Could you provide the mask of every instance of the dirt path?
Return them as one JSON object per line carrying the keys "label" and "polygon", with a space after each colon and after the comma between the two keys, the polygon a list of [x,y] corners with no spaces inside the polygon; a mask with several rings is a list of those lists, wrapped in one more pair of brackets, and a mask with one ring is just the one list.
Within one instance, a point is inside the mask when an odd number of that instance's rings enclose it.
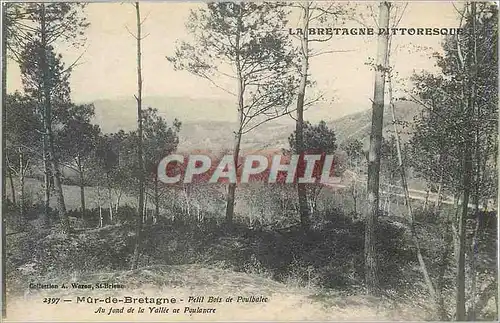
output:
{"label": "dirt path", "polygon": [[[345,297],[322,294],[319,290],[288,286],[260,276],[192,265],[174,266],[151,267],[132,272],[131,271],[81,276],[74,275],[59,279],[41,280],[33,283],[54,284],[60,285],[58,289],[32,290],[26,289],[24,296],[11,296],[8,302],[8,316],[6,322],[21,321],[147,321],[213,321],[230,320],[247,321],[270,320],[317,320],[344,321],[421,320],[422,311],[402,306],[395,307],[376,299],[365,296],[351,296]],[[73,289],[71,283],[95,285],[98,281],[125,285],[125,289]],[[139,303],[139,298],[160,299],[164,304]],[[55,299],[59,298],[58,304],[45,304],[43,300],[51,297]],[[125,312],[109,314],[111,308]],[[210,313],[196,313],[198,309],[210,311]],[[211,296],[221,302],[208,302]],[[134,308],[134,313],[126,313],[130,308]],[[144,309],[144,313],[137,313],[140,307]],[[179,309],[179,314],[171,313],[175,309]],[[136,303],[127,303],[137,297]],[[104,313],[96,313],[100,307]],[[63,282],[68,288],[61,288]],[[252,299],[260,302],[247,302]]]}

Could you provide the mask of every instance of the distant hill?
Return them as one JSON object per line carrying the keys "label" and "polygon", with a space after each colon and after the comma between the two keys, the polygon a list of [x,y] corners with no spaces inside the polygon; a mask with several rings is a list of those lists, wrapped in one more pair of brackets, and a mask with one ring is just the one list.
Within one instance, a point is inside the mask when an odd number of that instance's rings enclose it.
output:
{"label": "distant hill", "polygon": [[[160,115],[164,117],[168,122],[176,118],[184,122],[205,122],[208,120],[216,120],[226,122],[235,122],[236,118],[234,111],[234,103],[228,100],[208,99],[197,99],[186,97],[144,97],[143,102],[143,108],[152,107],[158,109]],[[118,129],[131,130],[136,127],[136,103],[135,99],[132,95],[130,98],[106,99],[96,100],[92,103],[95,105],[95,115],[94,122],[100,125],[103,132],[107,133],[117,131]]]}
{"label": "distant hill", "polygon": [[[170,121],[177,117],[182,123],[180,138],[180,148],[184,150],[189,149],[209,149],[213,150],[232,149],[233,144],[232,139],[236,128],[234,103],[228,100],[202,99],[163,97],[145,97],[143,106],[157,108],[161,116]],[[98,100],[94,102],[95,108],[95,123],[100,125],[103,132],[107,133],[123,129],[127,131],[135,129],[136,125],[136,105],[134,97],[112,100]],[[260,126],[244,136],[242,144],[242,149],[270,149],[274,148],[279,149],[288,147],[288,137],[295,127],[290,118],[283,118],[280,120],[267,123]],[[368,146],[371,123],[371,109],[341,117],[341,118],[324,121],[336,131],[338,143],[349,139],[358,139]],[[396,119],[411,122],[421,109],[416,104],[408,102],[397,102],[396,107]],[[384,117],[384,137],[393,132],[391,110],[386,106]],[[403,133],[403,140],[407,137]],[[305,116],[307,121],[307,111]]]}
{"label": "distant hill", "polygon": [[[334,127],[339,142],[349,139],[357,139],[362,141],[366,147],[368,146],[371,127],[372,111],[371,109],[360,112],[327,122],[328,126]],[[400,101],[395,104],[395,112],[396,120],[407,122],[411,125],[413,122],[413,118],[421,112],[422,108],[414,103],[406,101]],[[383,136],[387,137],[394,133],[392,118],[392,111],[387,105],[384,110],[383,129]],[[400,126],[398,128],[400,132],[402,140],[405,141],[408,139],[408,134],[411,130],[411,128],[404,128]]]}

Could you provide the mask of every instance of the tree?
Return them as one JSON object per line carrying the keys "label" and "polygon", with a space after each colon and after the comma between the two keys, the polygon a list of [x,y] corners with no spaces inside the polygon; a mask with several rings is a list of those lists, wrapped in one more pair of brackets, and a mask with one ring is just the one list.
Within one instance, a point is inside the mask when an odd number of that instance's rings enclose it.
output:
{"label": "tree", "polygon": [[143,112],[144,122],[144,150],[145,168],[148,176],[153,176],[153,197],[155,208],[155,218],[159,217],[160,196],[159,187],[159,183],[157,175],[157,165],[161,159],[175,151],[179,142],[178,135],[180,130],[181,124],[176,118],[174,121],[172,127],[169,127],[166,121],[159,115],[156,109],[149,108]]}
{"label": "tree", "polygon": [[344,152],[345,151],[348,157],[348,167],[353,171],[353,177],[352,182],[350,185],[350,190],[352,198],[354,203],[353,216],[357,216],[358,187],[357,183],[358,181],[358,177],[360,174],[361,165],[364,160],[364,156],[363,145],[361,141],[357,139],[352,139],[345,141],[341,148]]}
{"label": "tree", "polygon": [[412,205],[410,198],[406,170],[406,165],[396,116],[395,103],[396,100],[393,94],[393,68],[391,65],[392,36],[389,37],[388,49],[386,63],[387,67],[388,99],[391,111],[394,130],[394,134],[391,136],[391,140],[386,144],[387,150],[388,167],[386,167],[391,173],[391,186],[394,179],[392,174],[399,172],[401,185],[403,189],[408,216],[412,239],[416,250],[418,260],[429,294],[433,306],[437,306],[436,297],[436,291],[431,279],[421,251],[419,238],[417,233]]}
{"label": "tree", "polygon": [[[496,82],[498,78],[490,74],[493,68],[498,68],[498,60],[496,56],[492,57],[492,50],[497,48],[497,36],[491,33],[496,32],[497,6],[485,3],[478,6],[474,1],[465,6],[463,17],[466,33],[461,37],[456,37],[454,45],[457,51],[446,53],[458,57],[453,63],[449,60],[450,56],[445,56],[441,61],[441,66],[446,67],[443,73],[454,75],[461,86],[459,97],[463,115],[462,144],[463,144],[461,189],[463,194],[461,209],[461,213],[458,218],[457,283],[456,306],[456,320],[466,320],[465,270],[466,236],[466,219],[468,215],[470,197],[474,194],[474,180],[480,178],[481,170],[481,158],[490,159],[486,156],[481,156],[480,143],[482,141],[489,143],[493,135],[491,130],[495,129],[498,121],[494,120],[483,119],[484,112],[494,112],[488,116],[497,115],[497,91],[493,91],[492,81]],[[490,134],[486,133],[486,138],[481,138],[481,131],[483,127],[490,130]]]}
{"label": "tree", "polygon": [[[83,5],[75,3],[28,3],[16,7],[14,23],[9,33],[15,40],[12,52],[21,66],[24,89],[38,103],[44,126],[43,152],[45,169],[45,206],[47,215],[50,195],[49,190],[49,176],[53,175],[56,192],[57,208],[62,224],[62,232],[69,234],[70,228],[65,206],[60,176],[59,162],[55,155],[53,130],[54,106],[58,105],[57,99],[69,98],[69,88],[68,83],[69,73],[73,65],[66,69],[62,63],[61,56],[55,54],[53,44],[60,41],[70,42],[75,48],[82,43],[83,30],[89,25],[81,12]],[[49,163],[52,169],[49,171]]]}
{"label": "tree", "polygon": [[138,2],[135,1],[137,34],[133,37],[136,39],[137,47],[137,95],[135,96],[137,103],[137,134],[138,138],[137,147],[137,151],[139,187],[138,188],[139,192],[138,205],[138,215],[136,227],[136,241],[134,249],[134,253],[132,263],[132,269],[136,269],[138,267],[140,247],[140,236],[142,227],[142,223],[144,202],[144,186],[145,181],[144,172],[143,147],[143,126],[142,103],[142,91],[143,81],[142,79],[141,42],[143,38],[141,31],[142,24],[140,12],[140,7]]}
{"label": "tree", "polygon": [[[299,160],[296,175],[297,178],[304,175],[305,166],[303,157],[305,153],[312,154],[318,154],[323,156],[333,154],[337,148],[335,131],[327,126],[325,121],[320,121],[317,125],[313,125],[309,122],[306,121],[302,128],[303,135],[302,138],[302,156]],[[304,188],[309,199],[306,201],[306,205],[311,213],[316,209],[316,200],[323,187],[321,184],[304,184]],[[297,141],[296,138],[301,131],[295,130],[288,138],[290,149],[291,150],[287,153],[300,154],[296,145]],[[304,225],[303,213],[300,213],[301,217],[301,224]],[[337,165],[334,160],[334,167],[337,167]],[[298,182],[297,185],[301,185]]]}
{"label": "tree", "polygon": [[457,102],[456,97],[449,94],[459,91],[456,83],[441,76],[436,76],[425,72],[419,75],[414,75],[412,79],[414,87],[411,99],[426,108],[414,119],[413,131],[409,143],[411,150],[410,164],[419,176],[430,182],[438,182],[438,198],[434,209],[437,214],[440,209],[441,194],[446,190],[456,196],[459,191],[460,183],[460,160],[461,148],[456,145],[456,138],[460,137],[460,129],[456,121],[463,118],[460,109],[457,109]]}
{"label": "tree", "polygon": [[[102,205],[101,202],[100,187],[106,187],[108,192],[108,200],[109,206],[110,222],[113,223],[113,196],[112,192],[114,189],[117,196],[115,206],[115,213],[117,212],[122,194],[128,188],[131,193],[136,194],[137,192],[130,190],[130,187],[137,187],[135,174],[137,174],[137,160],[135,152],[136,148],[136,140],[131,140],[131,133],[125,133],[122,129],[119,132],[97,137],[95,156],[89,160],[93,165],[92,175],[93,183],[99,188],[98,205],[100,209]],[[105,176],[102,176],[103,172]]]}
{"label": "tree", "polygon": [[[203,78],[229,93],[236,99],[237,121],[238,125],[234,132],[233,165],[237,169],[242,136],[264,123],[290,113],[289,107],[292,103],[298,83],[295,78],[296,74],[296,65],[293,60],[296,56],[291,46],[289,37],[284,32],[287,12],[283,6],[275,3],[265,3],[259,4],[251,2],[234,3],[226,2],[222,3],[209,3],[206,8],[193,11],[186,26],[194,39],[193,43],[182,42],[177,48],[174,57],[167,57],[177,70],[184,70]],[[236,183],[228,185],[226,223],[231,226],[234,213]],[[228,90],[227,81],[236,84],[236,92]]]}
{"label": "tree", "polygon": [[[374,98],[372,108],[372,122],[370,138],[370,143],[368,159],[368,179],[367,188],[369,208],[367,208],[365,231],[365,278],[369,293],[373,294],[377,292],[378,286],[375,241],[375,230],[377,219],[379,212],[379,187],[380,157],[382,137],[384,102],[385,74],[386,74],[386,61],[388,49],[388,33],[386,34],[379,34],[378,38],[375,81],[374,92]],[[389,24],[389,15],[390,3],[386,2],[382,2],[379,6],[379,28],[388,28]]]}
{"label": "tree", "polygon": [[13,200],[15,204],[15,191],[12,176],[13,172],[19,179],[19,207],[21,219],[25,214],[25,177],[32,164],[32,160],[36,157],[39,150],[40,134],[41,125],[37,117],[33,108],[33,103],[28,97],[21,95],[18,91],[13,94],[6,97],[5,116],[6,120],[4,132],[6,141],[6,158]]}
{"label": "tree", "polygon": [[[416,84],[417,94],[411,98],[421,104],[426,110],[421,120],[420,129],[442,140],[431,140],[427,145],[423,144],[419,134],[414,135],[414,141],[419,149],[424,152],[428,163],[433,159],[438,161],[444,169],[444,182],[448,181],[455,194],[457,206],[461,195],[461,206],[452,222],[455,239],[456,263],[456,320],[463,320],[467,319],[465,282],[466,274],[466,254],[469,249],[466,245],[466,221],[470,212],[469,200],[473,200],[476,223],[470,249],[471,257],[471,276],[472,293],[469,317],[475,317],[476,296],[475,283],[477,274],[474,261],[477,250],[477,236],[479,221],[478,211],[481,201],[486,202],[491,195],[481,189],[491,178],[488,168],[496,167],[498,123],[498,92],[496,88],[498,79],[497,36],[497,7],[491,3],[466,3],[460,12],[460,26],[465,32],[448,38],[443,43],[444,54],[436,56],[442,75],[416,78],[422,82]],[[434,129],[430,129],[440,118],[442,125]]]}
{"label": "tree", "polygon": [[382,185],[386,193],[384,204],[382,208],[383,212],[387,212],[388,215],[390,215],[391,205],[391,196],[394,187],[398,181],[398,173],[400,166],[398,160],[397,141],[396,137],[393,133],[388,139],[382,138],[380,155],[381,161],[381,168],[380,172],[383,178],[387,180],[387,185]]}
{"label": "tree", "polygon": [[80,189],[80,198],[81,202],[82,218],[84,217],[86,208],[85,203],[85,183],[86,172],[96,148],[100,132],[99,126],[90,124],[90,120],[94,115],[94,105],[70,105],[66,111],[60,116],[62,124],[62,128],[55,133],[56,140],[59,151],[58,158],[61,162],[70,167],[78,173]]}
{"label": "tree", "polygon": [[[304,151],[304,136],[303,132],[304,124],[304,108],[317,100],[318,98],[305,103],[306,91],[306,87],[312,83],[308,80],[309,66],[309,60],[314,57],[326,53],[312,50],[309,43],[327,40],[309,36],[309,25],[315,21],[324,23],[328,20],[336,20],[340,15],[344,13],[342,6],[335,3],[331,3],[325,6],[316,2],[307,1],[302,3],[293,4],[293,6],[297,6],[301,11],[302,32],[299,37],[300,41],[300,48],[299,52],[300,58],[300,81],[297,93],[296,114],[295,143],[295,150],[298,155],[302,155]],[[307,192],[305,184],[298,182],[297,187],[301,224],[303,229],[307,230],[310,222],[307,205]]]}
{"label": "tree", "polygon": [[43,139],[42,143],[44,160],[46,194],[45,197],[45,206],[47,211],[49,200],[49,177],[53,177],[56,193],[57,208],[62,224],[62,229],[64,233],[69,233],[69,220],[67,217],[62,189],[59,162],[56,152],[54,140],[53,124],[57,115],[54,108],[64,109],[69,102],[69,85],[68,80],[69,74],[64,72],[64,66],[61,60],[61,56],[54,53],[51,48],[46,50],[42,46],[37,40],[36,42],[29,43],[21,55],[23,61],[21,67],[21,75],[25,93],[36,100],[39,105],[38,112],[43,123]]}

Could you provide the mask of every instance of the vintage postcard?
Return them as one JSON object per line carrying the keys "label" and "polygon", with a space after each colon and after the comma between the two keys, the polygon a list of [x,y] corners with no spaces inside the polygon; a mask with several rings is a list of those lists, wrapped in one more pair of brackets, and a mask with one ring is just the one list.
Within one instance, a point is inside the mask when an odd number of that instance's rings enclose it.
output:
{"label": "vintage postcard", "polygon": [[2,2],[2,305],[4,322],[209,321],[498,321],[498,2],[365,1],[205,2]]}

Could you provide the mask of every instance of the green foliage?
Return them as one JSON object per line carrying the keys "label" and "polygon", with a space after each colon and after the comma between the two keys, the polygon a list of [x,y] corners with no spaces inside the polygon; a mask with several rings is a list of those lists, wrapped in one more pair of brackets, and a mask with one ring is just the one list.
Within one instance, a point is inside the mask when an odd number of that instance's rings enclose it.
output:
{"label": "green foliage", "polygon": [[[486,3],[477,4],[477,22],[475,40],[477,44],[475,52],[471,45],[471,38],[468,32],[458,40],[454,37],[448,37],[444,43],[444,55],[434,54],[438,65],[441,69],[442,75],[434,75],[424,72],[413,77],[414,88],[412,98],[426,108],[414,121],[414,131],[410,143],[412,151],[410,160],[420,176],[430,181],[438,182],[442,176],[443,183],[449,191],[455,193],[463,190],[461,179],[463,172],[463,150],[466,139],[474,142],[474,162],[475,174],[471,180],[471,187],[485,187],[484,191],[473,193],[477,195],[491,198],[491,178],[489,168],[495,167],[497,154],[498,108],[497,72],[498,68],[497,47],[497,7]],[[471,77],[475,78],[476,89],[471,115],[466,110],[471,108],[467,100],[471,94],[469,84]],[[471,20],[468,16],[464,28],[468,31],[471,27]],[[477,62],[473,62],[474,52],[477,57]],[[473,77],[471,73],[473,69],[477,72]]]}
{"label": "green foliage", "polygon": [[62,43],[68,43],[73,47],[80,47],[85,41],[85,36],[84,31],[90,25],[83,13],[84,3],[59,2],[57,3],[10,3],[6,6],[7,14],[7,37],[10,51],[14,58],[19,59],[19,53],[31,43],[40,43],[43,39],[47,44]]}
{"label": "green foliage", "polygon": [[345,151],[349,159],[349,166],[353,167],[357,165],[363,161],[365,154],[364,156],[363,147],[363,143],[358,139],[348,139],[342,144],[340,148],[344,151]]}
{"label": "green foliage", "polygon": [[62,122],[62,127],[55,132],[56,144],[58,146],[59,160],[62,162],[75,163],[77,171],[81,171],[89,165],[90,160],[94,155],[95,150],[98,144],[100,133],[100,127],[89,122],[94,115],[94,107],[91,105],[75,105],[71,104],[63,112],[60,118]]}
{"label": "green foliage", "polygon": [[[316,153],[320,154],[322,153],[327,154],[331,154],[335,152],[337,148],[336,137],[334,130],[329,128],[324,121],[320,121],[317,125],[313,125],[309,122],[306,121],[303,126],[303,139],[305,152],[306,151],[313,154]],[[295,131],[288,137],[289,146],[291,147],[291,151],[295,153],[296,140],[295,138],[296,134]]]}
{"label": "green foliage", "polygon": [[6,97],[5,115],[6,121],[4,130],[4,134],[6,138],[6,150],[9,162],[14,165],[18,164],[16,161],[20,152],[27,156],[35,157],[40,145],[41,135],[39,131],[41,130],[41,125],[40,121],[35,113],[34,103],[29,97],[22,95],[19,91]]}
{"label": "green foliage", "polygon": [[143,142],[144,147],[145,169],[150,174],[156,173],[156,169],[157,165],[161,159],[176,150],[179,142],[178,136],[181,126],[181,122],[176,119],[173,122],[172,126],[169,126],[164,118],[158,115],[158,109],[149,108],[143,111],[143,116],[144,120],[143,125],[143,133],[144,137]]}

